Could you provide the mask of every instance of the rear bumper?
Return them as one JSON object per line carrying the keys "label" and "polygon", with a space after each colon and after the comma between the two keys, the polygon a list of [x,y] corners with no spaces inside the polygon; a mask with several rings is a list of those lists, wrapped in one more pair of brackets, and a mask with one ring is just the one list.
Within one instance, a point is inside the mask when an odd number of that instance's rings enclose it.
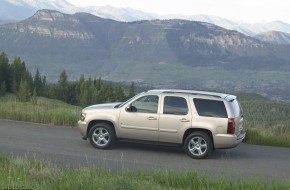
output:
{"label": "rear bumper", "polygon": [[238,136],[237,135],[219,134],[218,134],[213,137],[214,139],[214,147],[218,149],[227,148],[233,148],[237,146],[242,142],[246,135],[247,134],[243,131],[242,130]]}
{"label": "rear bumper", "polygon": [[78,128],[80,131],[80,132],[82,139],[86,140],[87,138],[87,123],[83,121],[78,121]]}

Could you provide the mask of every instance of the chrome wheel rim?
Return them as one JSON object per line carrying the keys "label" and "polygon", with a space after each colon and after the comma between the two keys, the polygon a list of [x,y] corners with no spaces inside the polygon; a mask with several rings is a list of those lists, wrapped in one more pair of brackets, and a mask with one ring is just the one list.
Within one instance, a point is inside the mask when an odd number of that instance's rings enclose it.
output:
{"label": "chrome wheel rim", "polygon": [[96,145],[101,146],[105,146],[109,143],[110,137],[109,132],[104,128],[97,128],[93,131],[92,138],[93,141]]}
{"label": "chrome wheel rim", "polygon": [[188,148],[189,150],[192,155],[197,156],[201,156],[205,154],[208,148],[207,145],[206,141],[201,137],[194,137],[189,141]]}

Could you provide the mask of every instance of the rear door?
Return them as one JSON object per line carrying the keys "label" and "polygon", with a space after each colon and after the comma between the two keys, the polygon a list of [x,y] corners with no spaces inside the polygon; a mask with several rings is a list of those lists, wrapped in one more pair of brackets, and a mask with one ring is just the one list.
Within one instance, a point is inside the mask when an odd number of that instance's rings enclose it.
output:
{"label": "rear door", "polygon": [[176,143],[180,144],[182,141],[183,135],[185,130],[191,127],[192,114],[189,105],[188,95],[163,95],[162,98],[161,107],[162,107],[159,119],[159,142],[163,142]]}

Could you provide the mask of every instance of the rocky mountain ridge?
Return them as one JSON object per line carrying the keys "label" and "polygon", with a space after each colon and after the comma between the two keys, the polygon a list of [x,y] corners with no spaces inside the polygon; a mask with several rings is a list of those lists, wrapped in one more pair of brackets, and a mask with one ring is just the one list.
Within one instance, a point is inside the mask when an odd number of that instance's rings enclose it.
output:
{"label": "rocky mountain ridge", "polygon": [[159,15],[140,11],[128,8],[118,8],[109,6],[89,7],[76,7],[64,0],[55,0],[51,1],[41,0],[4,0],[0,2],[0,23],[3,23],[16,21],[23,20],[29,17],[39,10],[42,9],[48,9],[55,10],[66,13],[71,14],[78,12],[86,12],[100,17],[105,18],[111,19],[123,22],[128,22],[144,20],[152,20],[159,19],[163,20],[174,19],[181,19],[185,20],[206,22],[214,24],[222,27],[227,29],[236,30],[240,32],[250,36],[254,36],[260,33],[268,32],[273,30],[282,32],[286,33],[290,33],[290,24],[279,21],[275,21],[267,23],[258,23],[252,24],[244,23],[236,21],[232,21],[220,17],[204,15]]}

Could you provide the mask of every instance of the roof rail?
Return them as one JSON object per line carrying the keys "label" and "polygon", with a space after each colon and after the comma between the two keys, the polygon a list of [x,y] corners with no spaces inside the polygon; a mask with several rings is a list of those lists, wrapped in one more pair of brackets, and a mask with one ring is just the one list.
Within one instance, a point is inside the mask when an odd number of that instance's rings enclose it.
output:
{"label": "roof rail", "polygon": [[214,93],[208,92],[198,91],[182,90],[165,90],[161,92],[164,93],[181,93],[193,95],[201,95],[214,97],[219,98],[223,98],[223,96],[221,95],[218,94],[220,93]]}

